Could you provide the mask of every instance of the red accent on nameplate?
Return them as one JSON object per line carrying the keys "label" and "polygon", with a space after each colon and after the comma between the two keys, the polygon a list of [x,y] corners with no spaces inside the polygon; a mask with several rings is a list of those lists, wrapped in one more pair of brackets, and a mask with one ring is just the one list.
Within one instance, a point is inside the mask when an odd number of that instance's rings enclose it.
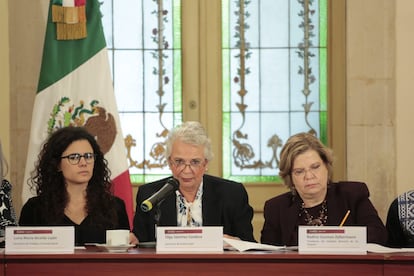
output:
{"label": "red accent on nameplate", "polygon": [[165,230],[165,234],[198,234],[202,233],[202,229],[187,229],[189,230],[185,229],[187,230]]}
{"label": "red accent on nameplate", "polygon": [[75,0],[75,6],[82,6],[86,5],[86,0]]}
{"label": "red accent on nameplate", "polygon": [[345,230],[341,229],[308,229],[307,232],[307,234],[336,234],[340,233],[341,234],[345,233]]}
{"label": "red accent on nameplate", "polygon": [[45,229],[41,230],[37,229],[31,229],[29,230],[14,230],[13,233],[17,235],[20,234],[51,234],[54,232],[50,229]]}

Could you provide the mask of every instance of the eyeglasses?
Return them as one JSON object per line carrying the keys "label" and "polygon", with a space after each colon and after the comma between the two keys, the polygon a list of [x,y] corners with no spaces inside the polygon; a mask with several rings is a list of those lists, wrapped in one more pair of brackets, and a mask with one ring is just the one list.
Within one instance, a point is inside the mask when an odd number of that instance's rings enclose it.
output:
{"label": "eyeglasses", "polygon": [[204,160],[198,159],[193,159],[188,162],[190,163],[186,163],[186,161],[182,159],[170,159],[170,163],[177,169],[181,171],[182,171],[188,166],[189,166],[191,170],[195,171],[199,169],[203,166],[205,165]]}
{"label": "eyeglasses", "polygon": [[314,175],[318,173],[321,168],[322,165],[319,163],[317,164],[311,165],[309,169],[300,168],[298,169],[293,169],[292,171],[292,175],[299,178],[305,176],[307,172],[309,172]]}
{"label": "eyeglasses", "polygon": [[93,163],[96,157],[96,154],[92,153],[84,153],[83,155],[78,153],[73,153],[66,156],[62,156],[61,159],[68,159],[69,163],[73,165],[77,165],[80,161],[82,157],[84,158],[86,163],[88,164]]}

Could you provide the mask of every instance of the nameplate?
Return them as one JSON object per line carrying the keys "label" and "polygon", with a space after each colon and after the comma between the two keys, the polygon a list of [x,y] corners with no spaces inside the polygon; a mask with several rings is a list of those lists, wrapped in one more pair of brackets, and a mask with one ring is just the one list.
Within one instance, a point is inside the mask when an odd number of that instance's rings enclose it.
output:
{"label": "nameplate", "polygon": [[74,253],[74,226],[44,227],[24,227],[6,227],[5,253],[8,254],[31,253]]}
{"label": "nameplate", "polygon": [[298,247],[299,253],[327,253],[350,254],[367,254],[367,232],[366,227],[352,226],[343,227],[335,226],[299,226]]}
{"label": "nameplate", "polygon": [[157,236],[156,251],[159,252],[223,252],[223,227],[157,227]]}

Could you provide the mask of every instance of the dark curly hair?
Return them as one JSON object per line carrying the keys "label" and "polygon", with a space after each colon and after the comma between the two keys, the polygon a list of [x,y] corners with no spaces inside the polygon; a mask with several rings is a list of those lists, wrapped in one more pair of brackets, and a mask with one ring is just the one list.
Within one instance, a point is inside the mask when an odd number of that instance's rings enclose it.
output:
{"label": "dark curly hair", "polygon": [[31,187],[41,199],[43,220],[49,225],[59,225],[63,223],[64,211],[69,199],[65,184],[65,180],[62,173],[59,169],[62,154],[73,142],[81,140],[87,140],[93,149],[93,151],[96,155],[93,171],[93,175],[88,184],[86,191],[86,210],[90,223],[98,227],[102,227],[113,228],[117,219],[114,200],[111,192],[112,184],[110,177],[111,173],[108,167],[108,163],[103,154],[95,138],[82,127],[64,127],[57,130],[51,134],[43,145],[38,157],[39,158],[28,182]]}

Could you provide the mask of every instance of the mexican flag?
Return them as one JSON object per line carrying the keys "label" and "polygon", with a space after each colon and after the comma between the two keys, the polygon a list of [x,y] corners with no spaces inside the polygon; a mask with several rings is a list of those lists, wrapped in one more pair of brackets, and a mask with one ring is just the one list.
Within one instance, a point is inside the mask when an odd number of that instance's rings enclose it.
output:
{"label": "mexican flag", "polygon": [[112,175],[114,194],[124,200],[132,228],[133,208],[132,189],[128,169],[126,150],[120,124],[110,71],[108,55],[101,20],[100,5],[98,0],[52,0],[50,2],[39,82],[33,110],[30,137],[22,196],[24,203],[34,195],[27,183],[30,173],[34,168],[41,146],[51,132],[65,126],[84,126],[89,132],[95,136],[108,162]]}

